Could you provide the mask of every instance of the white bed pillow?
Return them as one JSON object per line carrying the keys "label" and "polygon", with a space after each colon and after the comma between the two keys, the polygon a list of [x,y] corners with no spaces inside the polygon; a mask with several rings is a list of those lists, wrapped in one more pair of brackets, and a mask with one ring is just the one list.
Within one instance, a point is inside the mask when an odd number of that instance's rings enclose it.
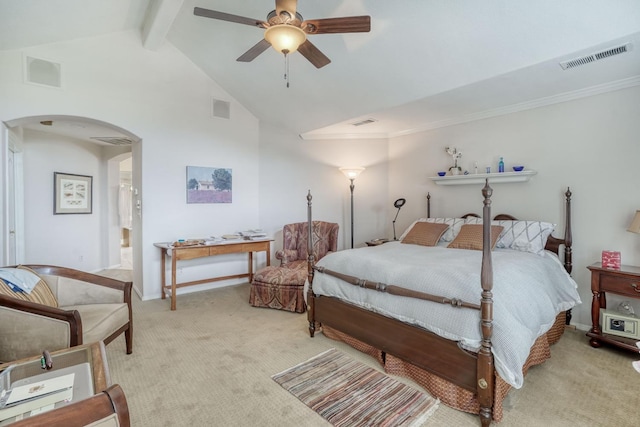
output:
{"label": "white bed pillow", "polygon": [[[556,224],[546,222],[536,221],[506,220],[494,220],[491,225],[499,225],[504,227],[504,228],[496,244],[496,248],[505,248],[537,254],[542,254],[544,250],[548,238],[555,228]],[[482,224],[482,218],[474,218],[466,218],[466,224]]]}
{"label": "white bed pillow", "polygon": [[449,225],[449,227],[440,238],[439,242],[449,242],[453,241],[459,232],[461,227],[464,223],[464,218],[420,218],[415,221],[404,231],[399,240],[403,240],[409,232],[417,222],[429,222],[434,223],[445,224]]}

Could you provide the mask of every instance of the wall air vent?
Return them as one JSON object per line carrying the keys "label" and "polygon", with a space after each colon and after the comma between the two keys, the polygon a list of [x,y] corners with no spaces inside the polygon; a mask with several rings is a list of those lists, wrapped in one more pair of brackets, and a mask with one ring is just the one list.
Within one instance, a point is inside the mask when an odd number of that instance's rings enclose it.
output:
{"label": "wall air vent", "polygon": [[625,44],[602,51],[590,54],[576,58],[566,61],[560,63],[561,68],[565,70],[568,69],[573,68],[620,54],[630,51],[632,46],[631,43],[625,43]]}
{"label": "wall air vent", "polygon": [[352,126],[356,126],[356,127],[373,123],[377,121],[376,119],[368,118],[370,119],[365,119],[357,122],[351,123]]}
{"label": "wall air vent", "polygon": [[24,61],[24,74],[25,82],[33,84],[58,88],[62,88],[62,75],[61,64],[43,59],[25,56]]}
{"label": "wall air vent", "polygon": [[91,139],[103,142],[108,144],[120,146],[131,145],[133,141],[131,139],[123,137],[92,137],[89,139]]}
{"label": "wall air vent", "polygon": [[220,100],[213,98],[212,101],[212,114],[214,118],[230,119],[230,102],[226,101]]}

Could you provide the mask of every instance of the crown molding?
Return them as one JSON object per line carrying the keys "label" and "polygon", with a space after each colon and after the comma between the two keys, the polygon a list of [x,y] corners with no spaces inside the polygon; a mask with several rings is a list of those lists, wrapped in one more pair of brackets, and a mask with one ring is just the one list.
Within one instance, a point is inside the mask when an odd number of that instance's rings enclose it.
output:
{"label": "crown molding", "polygon": [[370,134],[362,133],[349,133],[319,134],[312,131],[299,135],[303,140],[328,140],[341,139],[345,140],[362,139],[390,139],[445,127],[501,116],[542,107],[607,93],[640,85],[640,74],[632,77],[555,95],[493,109],[465,115],[453,117],[447,119],[423,124],[417,127],[388,133],[374,133]]}

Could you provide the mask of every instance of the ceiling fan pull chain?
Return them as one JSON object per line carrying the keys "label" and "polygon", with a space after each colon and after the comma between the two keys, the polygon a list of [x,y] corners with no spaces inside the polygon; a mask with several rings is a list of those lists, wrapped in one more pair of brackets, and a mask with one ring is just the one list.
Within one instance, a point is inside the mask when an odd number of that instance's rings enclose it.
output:
{"label": "ceiling fan pull chain", "polygon": [[284,78],[286,82],[286,87],[289,88],[289,57],[286,52],[285,54],[284,52],[285,62],[285,69]]}

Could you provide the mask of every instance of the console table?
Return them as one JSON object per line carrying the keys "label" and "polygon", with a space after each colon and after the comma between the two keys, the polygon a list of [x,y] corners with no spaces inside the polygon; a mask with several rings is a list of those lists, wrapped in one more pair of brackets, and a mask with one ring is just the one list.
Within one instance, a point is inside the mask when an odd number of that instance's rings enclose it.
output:
{"label": "console table", "polygon": [[[251,283],[253,276],[253,252],[266,252],[266,265],[270,266],[270,246],[273,239],[258,239],[254,240],[233,240],[190,246],[174,247],[171,243],[163,242],[153,244],[161,250],[161,295],[162,299],[166,299],[167,293],[171,299],[171,310],[176,310],[176,289],[182,287],[230,279],[248,277]],[[206,257],[233,253],[248,253],[248,272],[239,274],[216,277],[187,282],[177,283],[176,277],[177,267],[177,261]],[[167,285],[166,276],[166,256],[171,257],[171,283]]]}

